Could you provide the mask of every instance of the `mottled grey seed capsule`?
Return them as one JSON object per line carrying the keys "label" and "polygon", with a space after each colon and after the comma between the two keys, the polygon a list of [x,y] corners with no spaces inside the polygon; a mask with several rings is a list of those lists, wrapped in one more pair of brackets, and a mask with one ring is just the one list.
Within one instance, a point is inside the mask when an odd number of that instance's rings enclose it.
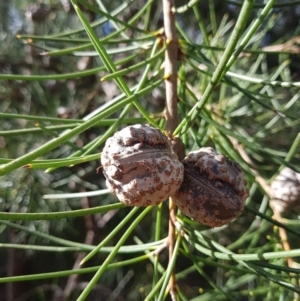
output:
{"label": "mottled grey seed capsule", "polygon": [[167,137],[160,131],[151,126],[145,125],[134,125],[129,126],[118,132],[112,137],[107,140],[101,156],[101,162],[103,166],[103,171],[106,178],[106,185],[118,198],[122,202],[130,206],[143,206],[156,205],[167,199],[178,190],[183,180],[183,164],[178,160],[176,155],[172,152],[170,143]]}
{"label": "mottled grey seed capsule", "polygon": [[248,196],[248,190],[246,187],[246,181],[243,173],[239,165],[235,162],[230,161],[227,157],[217,154],[213,148],[205,147],[197,151],[190,152],[182,162],[184,165],[184,180],[182,185],[173,198],[178,207],[183,213],[199,223],[213,227],[221,226],[228,223],[240,213],[244,208],[245,201]]}
{"label": "mottled grey seed capsule", "polygon": [[300,212],[300,174],[287,167],[284,167],[272,182],[270,188],[270,195],[272,200],[273,206],[275,206],[278,211],[282,213],[284,212],[293,211]]}

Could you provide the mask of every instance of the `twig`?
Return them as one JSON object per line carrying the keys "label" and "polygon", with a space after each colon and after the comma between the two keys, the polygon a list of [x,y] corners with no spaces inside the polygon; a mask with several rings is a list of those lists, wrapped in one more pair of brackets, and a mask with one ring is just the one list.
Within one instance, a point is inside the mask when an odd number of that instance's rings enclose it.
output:
{"label": "twig", "polygon": [[[243,148],[238,142],[235,138],[230,137],[230,139],[233,145],[238,151],[242,157],[248,164],[250,166],[255,166],[255,165],[250,158]],[[267,194],[270,195],[270,187],[268,183],[259,175],[257,171],[252,168],[251,169],[251,170],[255,176],[255,178],[256,182],[260,185]],[[279,227],[279,235],[283,249],[286,251],[290,251],[290,247],[286,231],[283,228]],[[282,223],[284,223],[284,222],[281,215],[276,206],[274,206],[274,203],[271,198],[270,202],[270,206],[273,212],[274,219]],[[295,267],[294,262],[292,258],[288,257],[287,259],[287,263],[290,268],[294,268]]]}
{"label": "twig", "polygon": [[[178,125],[177,98],[177,64],[178,44],[175,23],[175,14],[173,13],[175,5],[175,0],[162,0],[163,4],[164,22],[164,26],[166,41],[168,44],[165,54],[165,76],[166,98],[166,109],[165,113],[166,121],[166,129],[168,134],[172,135],[173,132]],[[172,258],[175,244],[175,229],[174,222],[176,219],[176,206],[171,197],[169,200],[169,232],[168,236],[169,252],[169,261]],[[175,271],[173,271],[169,281],[169,288],[170,295],[173,301],[177,301],[176,292],[176,286]],[[173,151],[176,151],[175,147]]]}
{"label": "twig", "polygon": [[175,16],[173,12],[172,13],[172,8],[175,7],[175,0],[163,0],[164,22],[164,26],[166,41],[168,44],[165,54],[165,79],[166,95],[166,110],[165,115],[167,123],[166,128],[167,132],[172,133],[178,125],[177,100],[177,66],[178,44],[176,32],[175,21]]}
{"label": "twig", "polygon": [[[238,150],[242,157],[248,164],[250,166],[255,166],[251,159],[245,151],[244,149],[238,142],[235,138],[230,137],[230,139],[234,147]],[[288,241],[288,237],[285,229],[280,227],[278,228],[279,234],[279,235],[282,247],[283,247],[284,251],[289,251],[291,250],[290,245]],[[256,170],[250,167],[251,170],[255,176],[255,179],[257,183],[261,186],[266,193],[270,196],[270,185],[260,176]],[[278,209],[278,207],[274,201],[271,198],[269,204],[273,212],[273,218],[279,222],[284,223],[281,213]],[[293,258],[289,257],[286,258],[288,267],[293,268],[295,268],[295,264]],[[294,301],[299,300],[299,294],[295,293],[294,294]],[[296,277],[295,282],[296,286],[299,286],[299,282]],[[295,275],[294,273],[290,273],[290,276],[294,277]]]}
{"label": "twig", "polygon": [[284,43],[280,44],[263,47],[263,51],[276,52],[278,52],[287,51],[291,53],[298,54],[300,53],[300,47],[296,45],[298,44],[300,40],[300,36],[297,36]]}

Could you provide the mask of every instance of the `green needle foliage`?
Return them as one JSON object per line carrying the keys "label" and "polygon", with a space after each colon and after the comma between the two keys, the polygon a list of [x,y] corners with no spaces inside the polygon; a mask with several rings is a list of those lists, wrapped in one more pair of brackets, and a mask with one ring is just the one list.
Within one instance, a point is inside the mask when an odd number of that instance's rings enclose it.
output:
{"label": "green needle foliage", "polygon": [[[170,42],[164,38],[162,2],[153,0],[101,1],[45,1],[41,4],[28,0],[1,3],[0,54],[0,253],[0,293],[6,301],[27,300],[82,300],[183,300],[202,301],[211,300],[300,300],[299,276],[300,238],[298,213],[294,212],[280,219],[269,206],[268,186],[284,166],[300,172],[300,80],[299,41],[300,25],[296,16],[300,1],[179,1],[173,9],[178,37],[177,88],[179,124],[174,133],[183,140],[187,154],[204,146],[212,146],[220,153],[239,163],[245,173],[250,193],[245,210],[231,223],[220,228],[210,229],[191,220],[178,211],[175,223],[175,243],[173,254],[168,254],[168,207],[166,202],[156,207],[127,208],[108,192],[99,162],[102,149],[107,139],[126,125],[146,123],[165,131],[164,54]],[[169,292],[168,283],[175,274],[176,296]]]}

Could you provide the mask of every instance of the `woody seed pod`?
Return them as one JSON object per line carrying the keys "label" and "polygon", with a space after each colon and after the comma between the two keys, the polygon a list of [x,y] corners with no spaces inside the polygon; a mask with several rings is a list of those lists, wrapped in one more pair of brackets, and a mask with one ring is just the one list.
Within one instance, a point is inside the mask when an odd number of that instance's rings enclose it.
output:
{"label": "woody seed pod", "polygon": [[235,162],[230,161],[227,157],[217,154],[213,148],[205,147],[197,151],[192,152],[182,161],[184,165],[184,180],[182,186],[172,198],[182,212],[199,223],[213,227],[221,226],[228,223],[234,218],[243,210],[246,198],[248,197],[248,191],[246,187],[246,182],[242,171],[239,165]]}
{"label": "woody seed pod", "polygon": [[134,125],[129,126],[118,132],[112,137],[107,140],[101,156],[101,162],[103,166],[103,171],[106,178],[106,185],[118,198],[121,202],[131,206],[143,206],[156,205],[164,201],[178,190],[183,180],[183,165],[177,158],[171,149],[171,145],[167,137],[160,131],[148,125]]}
{"label": "woody seed pod", "polygon": [[272,201],[272,205],[281,213],[285,212],[292,211],[300,212],[300,174],[285,166],[275,178],[272,182],[270,188],[270,194]]}

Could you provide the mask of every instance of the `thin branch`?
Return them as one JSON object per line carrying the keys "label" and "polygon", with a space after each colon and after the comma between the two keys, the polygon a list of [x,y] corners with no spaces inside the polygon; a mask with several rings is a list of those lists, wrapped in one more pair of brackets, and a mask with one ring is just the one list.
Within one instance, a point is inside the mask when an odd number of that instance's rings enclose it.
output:
{"label": "thin branch", "polygon": [[175,6],[174,0],[163,0],[164,22],[164,26],[166,41],[169,44],[165,52],[165,71],[166,103],[166,110],[165,115],[167,123],[166,128],[167,132],[173,133],[178,124],[177,101],[177,64],[178,44],[176,32],[175,21],[175,16],[171,9]]}
{"label": "thin branch", "polygon": [[[165,113],[166,121],[166,128],[167,132],[171,137],[173,132],[178,125],[179,124],[177,108],[177,66],[178,44],[175,23],[175,16],[174,12],[175,4],[175,0],[163,0],[164,25],[165,35],[168,46],[165,52],[165,76],[166,98],[166,109]],[[171,197],[169,200],[169,232],[168,236],[169,252],[169,261],[172,258],[175,245],[175,229],[174,222],[176,219],[176,206]],[[169,281],[169,288],[170,295],[173,301],[177,301],[175,271],[173,271]],[[174,151],[176,151],[176,141],[173,146]]]}
{"label": "thin branch", "polygon": [[[240,145],[236,139],[232,137],[230,137],[230,139],[232,143],[235,148],[240,154],[245,161],[250,167],[255,165],[244,149],[242,145]],[[251,168],[251,170],[255,176],[255,180],[263,189],[270,197],[270,185],[267,183],[265,179],[261,177],[257,171],[253,168]],[[279,227],[279,234],[282,246],[285,252],[286,251],[290,251],[291,249],[288,240],[287,234],[284,228]],[[272,199],[271,198],[269,204],[273,212],[273,218],[282,223],[284,223],[284,222],[280,213],[274,203]],[[288,266],[291,268],[295,268],[294,262],[292,258],[288,257],[287,260]]]}

